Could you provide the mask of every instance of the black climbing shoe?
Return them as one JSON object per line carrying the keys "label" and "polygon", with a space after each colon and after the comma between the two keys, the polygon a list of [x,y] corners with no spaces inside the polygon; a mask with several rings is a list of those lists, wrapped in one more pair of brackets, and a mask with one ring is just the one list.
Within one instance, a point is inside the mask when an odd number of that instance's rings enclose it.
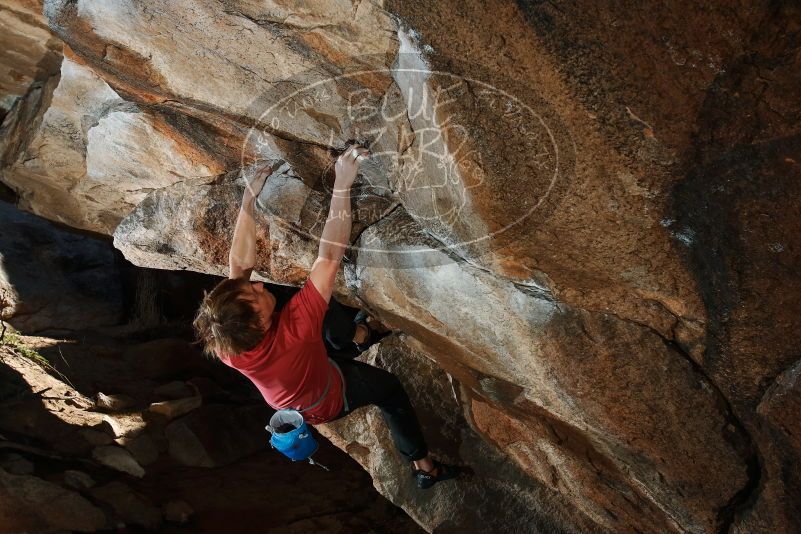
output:
{"label": "black climbing shoe", "polygon": [[412,475],[416,479],[418,487],[421,489],[429,489],[436,483],[451,479],[458,477],[463,473],[461,467],[441,463],[441,462],[435,460],[433,461],[437,475],[432,475],[432,474],[423,470],[413,470]]}
{"label": "black climbing shoe", "polygon": [[364,325],[368,330],[368,339],[363,343],[353,343],[359,353],[366,351],[370,347],[391,334],[391,330],[384,332],[380,332],[370,327],[367,321],[368,315],[365,310],[360,310],[356,315],[354,319],[354,323]]}

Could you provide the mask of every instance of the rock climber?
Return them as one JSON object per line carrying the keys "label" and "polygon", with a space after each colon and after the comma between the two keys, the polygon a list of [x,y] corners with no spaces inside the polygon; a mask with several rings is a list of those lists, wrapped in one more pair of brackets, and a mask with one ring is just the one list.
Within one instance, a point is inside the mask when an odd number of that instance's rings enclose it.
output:
{"label": "rock climber", "polygon": [[368,150],[351,144],[336,161],[334,186],[328,215],[320,240],[318,256],[303,287],[282,306],[262,282],[249,281],[256,262],[256,223],[254,217],[254,203],[272,170],[269,166],[261,169],[245,188],[229,254],[230,276],[205,295],[193,325],[207,352],[250,379],[271,407],[301,411],[307,423],[314,425],[334,421],[368,405],[378,406],[390,430],[396,449],[411,464],[412,474],[421,489],[460,475],[459,467],[439,462],[431,457],[415,412],[399,379],[393,373],[352,359],[383,336],[378,326],[371,327],[366,314],[338,303],[332,296],[336,275],[348,244],[352,226],[350,189],[356,177],[361,160],[370,156]]}

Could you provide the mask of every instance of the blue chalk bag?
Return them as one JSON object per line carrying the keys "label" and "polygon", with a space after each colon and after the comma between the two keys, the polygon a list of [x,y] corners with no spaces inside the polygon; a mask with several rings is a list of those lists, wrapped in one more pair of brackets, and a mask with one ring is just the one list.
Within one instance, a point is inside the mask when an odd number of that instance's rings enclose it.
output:
{"label": "blue chalk bag", "polygon": [[[289,458],[293,461],[308,460],[310,464],[319,466],[328,471],[329,469],[321,464],[315,462],[311,456],[317,451],[318,445],[313,436],[311,431],[303,417],[302,412],[310,410],[320,404],[326,396],[330,388],[331,380],[330,375],[324,391],[320,398],[310,406],[302,410],[288,409],[281,409],[276,411],[265,428],[271,433],[270,444],[274,448]],[[348,410],[348,404],[345,395],[345,381],[341,370],[337,364],[329,358],[331,364],[340,376],[343,386],[343,401],[346,413]],[[291,426],[293,430],[287,430],[287,425]],[[282,432],[278,429],[287,431]]]}
{"label": "blue chalk bag", "polygon": [[[277,411],[271,418],[266,428],[271,433],[270,444],[277,450],[292,460],[297,461],[309,459],[313,463],[310,457],[318,449],[318,445],[302,415],[298,410],[286,409]],[[281,433],[277,430],[286,425],[292,426],[293,430]]]}

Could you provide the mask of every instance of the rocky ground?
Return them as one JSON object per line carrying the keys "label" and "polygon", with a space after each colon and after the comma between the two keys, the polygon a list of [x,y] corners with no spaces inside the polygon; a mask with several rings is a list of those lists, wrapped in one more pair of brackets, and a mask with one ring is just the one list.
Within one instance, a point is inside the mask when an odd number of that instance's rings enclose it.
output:
{"label": "rocky ground", "polygon": [[179,532],[416,532],[420,530],[404,513],[376,493],[366,472],[321,437],[317,460],[330,468],[330,472],[305,464],[293,464],[268,448],[264,426],[270,412],[237,377],[205,360],[182,339],[162,339],[134,342],[147,333],[118,329],[84,333],[80,340],[26,336],[7,331],[0,347],[0,521],[3,532],[92,532],[101,530]]}

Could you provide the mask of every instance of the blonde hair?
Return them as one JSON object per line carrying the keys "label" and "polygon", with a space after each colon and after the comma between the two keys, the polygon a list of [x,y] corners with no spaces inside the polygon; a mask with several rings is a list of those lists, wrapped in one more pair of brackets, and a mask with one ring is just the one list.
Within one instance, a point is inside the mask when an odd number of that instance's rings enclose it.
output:
{"label": "blonde hair", "polygon": [[252,305],[253,300],[246,288],[247,280],[241,279],[227,279],[222,281],[210,292],[205,292],[202,302],[193,323],[198,339],[204,346],[204,350],[208,355],[230,357],[254,348],[263,338],[265,333],[258,314]]}

